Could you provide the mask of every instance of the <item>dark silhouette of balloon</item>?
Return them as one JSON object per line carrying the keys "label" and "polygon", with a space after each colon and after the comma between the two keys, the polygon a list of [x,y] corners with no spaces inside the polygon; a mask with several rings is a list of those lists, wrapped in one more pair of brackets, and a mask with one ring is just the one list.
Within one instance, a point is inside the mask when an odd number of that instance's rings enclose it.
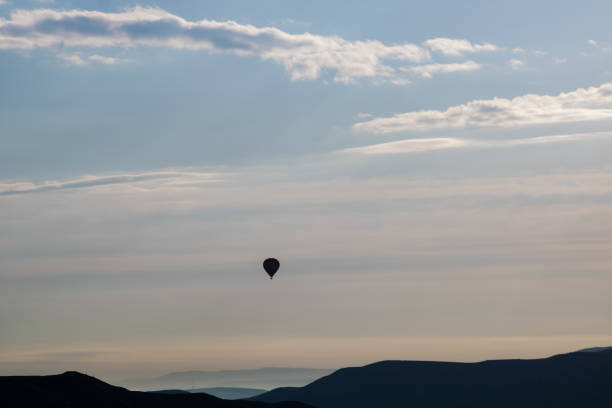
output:
{"label": "dark silhouette of balloon", "polygon": [[277,271],[278,271],[280,264],[278,260],[274,258],[269,258],[263,261],[263,267],[270,277],[271,280]]}

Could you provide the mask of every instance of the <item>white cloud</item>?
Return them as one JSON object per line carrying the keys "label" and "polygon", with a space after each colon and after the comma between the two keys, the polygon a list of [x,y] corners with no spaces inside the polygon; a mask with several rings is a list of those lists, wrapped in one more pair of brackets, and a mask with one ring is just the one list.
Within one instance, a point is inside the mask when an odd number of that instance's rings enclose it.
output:
{"label": "white cloud", "polygon": [[462,39],[442,38],[435,38],[423,42],[424,46],[434,51],[442,53],[443,55],[452,56],[461,56],[465,53],[473,53],[487,51],[496,51],[500,50],[500,47],[489,43],[478,44],[474,44],[467,40]]}
{"label": "white cloud", "polygon": [[84,58],[79,55],[75,54],[69,54],[61,53],[57,56],[67,63],[71,65],[82,67],[87,65],[91,62],[94,62],[107,65],[110,65],[125,61],[112,57],[105,56],[94,54]]}
{"label": "white cloud", "polygon": [[0,5],[4,5],[8,4],[8,0],[0,0]]}
{"label": "white cloud", "polygon": [[444,73],[459,72],[472,71],[480,69],[481,65],[473,61],[468,61],[463,63],[459,63],[439,64],[440,63],[422,65],[410,67],[402,67],[401,69],[402,71],[411,72],[419,75],[424,78],[432,78],[433,75],[437,73]]}
{"label": "white cloud", "polygon": [[[588,41],[588,42],[591,46],[604,52],[608,52],[610,49],[610,48],[607,43],[599,41],[591,40]],[[590,54],[583,53],[580,55],[588,55]]]}
{"label": "white cloud", "polygon": [[554,62],[557,64],[563,64],[567,62],[567,58],[555,58]]}
{"label": "white cloud", "polygon": [[341,150],[341,152],[352,153],[357,153],[366,155],[387,154],[395,154],[418,153],[422,152],[446,149],[475,147],[482,148],[506,148],[510,147],[536,145],[553,143],[579,141],[587,138],[600,137],[612,137],[612,133],[608,132],[595,132],[591,133],[583,133],[545,136],[525,138],[487,141],[470,139],[454,138],[430,138],[408,139]]}
{"label": "white cloud", "polygon": [[512,59],[508,61],[508,65],[513,69],[515,69],[515,70],[520,68],[524,65],[524,61],[516,59]]}
{"label": "white cloud", "polygon": [[94,54],[88,57],[89,60],[97,62],[104,64],[114,64],[118,62],[118,59],[112,57],[108,57]]}
{"label": "white cloud", "polygon": [[87,65],[87,61],[83,60],[79,55],[60,54],[57,56],[67,63],[71,65],[78,66],[83,66]]}
{"label": "white cloud", "polygon": [[365,113],[357,113],[356,116],[356,118],[361,119],[365,119],[373,116],[371,115],[373,114]]}
{"label": "white cloud", "polygon": [[90,188],[104,186],[126,184],[142,188],[153,188],[160,185],[167,186],[191,186],[203,183],[214,182],[219,180],[219,174],[215,173],[189,172],[187,171],[155,171],[135,174],[120,174],[101,176],[84,176],[77,179],[66,181],[49,181],[38,184],[27,182],[8,183],[0,184],[0,196],[23,194],[59,190]]}
{"label": "white cloud", "polygon": [[395,115],[391,117],[375,118],[367,121],[354,124],[353,130],[384,134],[388,133],[471,127],[503,127],[524,126],[540,124],[561,123],[612,119],[612,83],[607,83],[598,87],[580,88],[574,91],[560,94],[555,96],[532,94],[528,94],[511,99],[497,98],[486,100],[476,100],[460,105],[451,107],[444,111],[434,110],[426,110],[409,112]]}
{"label": "white cloud", "polygon": [[335,82],[349,83],[361,78],[387,80],[397,83],[407,83],[397,73],[391,62],[410,62],[417,63],[430,60],[430,55],[426,49],[411,43],[387,45],[375,40],[349,41],[337,36],[322,36],[308,33],[300,34],[291,34],[272,27],[258,27],[240,24],[233,21],[220,22],[211,20],[189,21],[158,8],[135,7],[118,13],[108,13],[96,11],[72,10],[58,11],[46,9],[12,11],[9,19],[0,19],[0,49],[27,49],[56,46],[69,47],[128,47],[139,45],[228,53],[245,56],[256,56],[265,60],[272,60],[283,64],[293,80],[309,80],[319,78],[324,71],[333,71]]}
{"label": "white cloud", "polygon": [[412,81],[406,78],[396,77],[392,79],[389,81],[395,85],[401,86],[405,86],[411,84],[412,82]]}
{"label": "white cloud", "polygon": [[[513,53],[518,55],[521,54],[526,54],[528,51],[523,48],[519,47],[516,47],[512,49],[512,51]],[[548,53],[542,50],[532,50],[531,53],[536,56],[542,56],[547,54]]]}

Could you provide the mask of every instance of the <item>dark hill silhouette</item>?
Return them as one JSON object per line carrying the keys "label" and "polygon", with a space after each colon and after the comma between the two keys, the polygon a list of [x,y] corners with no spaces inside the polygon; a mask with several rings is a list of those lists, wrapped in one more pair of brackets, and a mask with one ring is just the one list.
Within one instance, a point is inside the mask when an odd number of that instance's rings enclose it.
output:
{"label": "dark hill silhouette", "polygon": [[321,408],[422,407],[469,407],[473,408],[508,407],[590,407],[612,407],[612,349],[604,349],[598,352],[575,352],[542,359],[522,360],[494,360],[475,363],[431,362],[421,361],[384,361],[360,367],[341,369],[306,386],[297,388],[278,388],[251,399],[268,402],[287,400],[304,402]]}
{"label": "dark hill silhouette", "polygon": [[25,408],[35,407],[56,408],[76,407],[99,408],[159,408],[163,407],[184,408],[308,408],[306,404],[294,402],[284,402],[272,404],[260,402],[242,400],[234,401],[224,400],[204,393],[166,394],[132,391],[123,388],[110,385],[92,377],[76,372],[68,372],[59,375],[41,376],[20,376],[0,377],[0,400],[3,406]]}
{"label": "dark hill silhouette", "polygon": [[168,394],[172,395],[177,394],[189,394],[190,392],[184,390],[174,389],[169,389],[167,390],[147,391],[148,392],[156,394]]}

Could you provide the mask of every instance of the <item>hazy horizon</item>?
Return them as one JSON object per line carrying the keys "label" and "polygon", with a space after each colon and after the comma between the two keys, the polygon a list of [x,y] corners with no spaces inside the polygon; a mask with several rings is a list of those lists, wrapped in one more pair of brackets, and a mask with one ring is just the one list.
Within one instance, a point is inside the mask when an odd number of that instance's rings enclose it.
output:
{"label": "hazy horizon", "polygon": [[[500,3],[436,1],[418,5],[394,0],[371,2],[199,2],[91,0],[0,0],[0,375],[56,373],[74,369],[108,380],[156,376],[175,371],[283,367],[342,368],[388,359],[466,361],[505,358],[536,358],[612,343],[612,32],[609,27],[612,4],[606,0],[578,4],[552,1]],[[260,265],[268,256],[280,259],[279,272],[270,281]]]}

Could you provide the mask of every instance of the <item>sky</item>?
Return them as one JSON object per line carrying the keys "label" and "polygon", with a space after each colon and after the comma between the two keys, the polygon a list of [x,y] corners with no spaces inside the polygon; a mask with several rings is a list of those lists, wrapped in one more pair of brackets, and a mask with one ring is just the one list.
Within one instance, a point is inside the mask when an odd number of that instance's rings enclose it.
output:
{"label": "sky", "polygon": [[[274,366],[336,368],[389,359],[473,361],[496,358],[541,357],[587,347],[612,345],[612,38],[610,1],[466,2],[344,1],[204,1],[0,0],[0,375],[45,374],[75,369],[110,380],[160,375],[170,371],[254,368]],[[280,271],[270,282],[260,264],[270,256],[280,259]]]}

